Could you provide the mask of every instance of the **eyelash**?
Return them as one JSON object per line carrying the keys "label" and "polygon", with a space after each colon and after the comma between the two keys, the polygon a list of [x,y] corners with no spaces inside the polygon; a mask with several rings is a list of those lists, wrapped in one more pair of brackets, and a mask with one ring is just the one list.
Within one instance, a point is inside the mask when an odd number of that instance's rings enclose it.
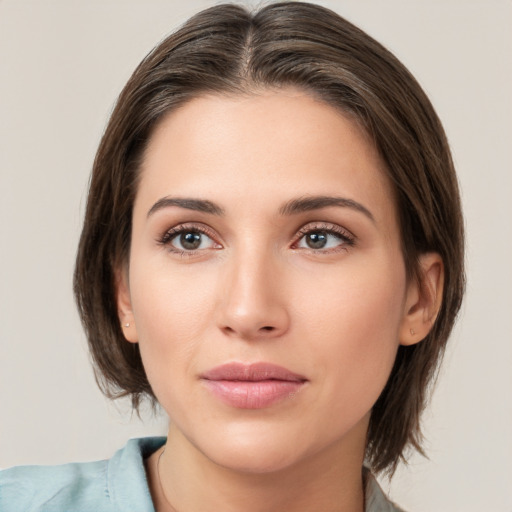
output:
{"label": "eyelash", "polygon": [[[320,223],[310,223],[300,229],[294,237],[295,240],[292,245],[293,249],[301,250],[304,249],[316,254],[320,253],[325,254],[335,253],[341,251],[346,251],[350,247],[354,246],[356,242],[356,237],[347,230],[335,224],[322,222]],[[166,231],[157,241],[159,245],[166,247],[169,251],[182,257],[192,257],[206,249],[186,250],[181,250],[172,246],[172,242],[180,235],[184,233],[196,233],[203,234],[210,238],[214,244],[219,245],[215,249],[223,247],[219,243],[215,241],[215,233],[211,229],[204,225],[190,224],[181,224]],[[314,233],[321,233],[334,236],[340,240],[340,245],[333,248],[324,249],[304,248],[298,248],[297,245],[305,236]]]}
{"label": "eyelash", "polygon": [[297,245],[306,235],[314,233],[321,233],[329,235],[332,235],[340,240],[340,245],[329,249],[316,249],[312,248],[306,249],[316,254],[318,253],[327,254],[336,253],[340,251],[346,251],[350,247],[354,246],[356,242],[356,237],[347,230],[338,225],[324,222],[318,223],[310,223],[299,230],[296,236],[296,240],[293,244],[293,246]]}
{"label": "eyelash", "polygon": [[184,233],[199,233],[208,236],[215,244],[221,246],[215,240],[215,233],[211,229],[204,225],[188,224],[181,224],[174,227],[164,233],[157,241],[158,244],[166,248],[173,253],[183,257],[192,257],[202,250],[181,250],[172,246],[172,241],[180,235]]}

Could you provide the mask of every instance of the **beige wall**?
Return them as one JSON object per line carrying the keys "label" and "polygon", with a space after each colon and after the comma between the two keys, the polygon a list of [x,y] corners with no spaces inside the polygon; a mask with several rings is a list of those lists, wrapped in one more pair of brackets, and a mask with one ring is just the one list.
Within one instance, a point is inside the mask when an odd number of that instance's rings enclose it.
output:
{"label": "beige wall", "polygon": [[[0,467],[24,463],[53,463],[109,457],[129,437],[166,431],[164,419],[142,422],[130,420],[128,404],[120,404],[121,414],[101,397],[95,386],[71,293],[71,275],[89,171],[94,153],[113,101],[136,64],[157,41],[198,9],[216,3],[212,1],[156,1],[0,0]],[[468,234],[468,291],[463,314],[456,329],[433,403],[425,417],[429,461],[414,457],[411,468],[399,471],[390,488],[393,498],[413,512],[511,512],[512,506],[512,338],[509,322],[512,316],[512,157],[512,87],[512,2],[503,0],[364,0],[334,0],[323,2],[369,32],[396,53],[420,80],[442,117],[452,145],[462,187]]]}

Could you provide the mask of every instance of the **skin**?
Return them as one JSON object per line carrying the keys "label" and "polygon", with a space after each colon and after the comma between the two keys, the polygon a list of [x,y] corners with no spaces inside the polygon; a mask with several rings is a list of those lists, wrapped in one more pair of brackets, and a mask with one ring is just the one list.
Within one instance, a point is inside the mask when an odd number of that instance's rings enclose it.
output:
{"label": "skin", "polygon": [[[144,365],[155,395],[170,417],[168,442],[158,467],[159,450],[147,460],[148,479],[157,510],[216,511],[363,511],[364,503],[361,470],[370,413],[390,374],[399,344],[413,344],[425,337],[438,310],[443,266],[437,254],[425,254],[421,260],[424,282],[407,282],[394,199],[381,159],[363,131],[351,119],[300,91],[287,89],[243,96],[203,96],[191,101],[162,120],[152,136],[141,171],[141,180],[134,207],[132,243],[128,268],[120,270],[118,277],[118,313],[128,342],[139,343]],[[251,411],[224,404],[203,385],[199,375],[217,365],[232,362],[273,362],[305,377],[306,381],[297,394],[268,407]],[[352,206],[331,206],[283,215],[279,209],[296,198],[333,195],[356,202],[369,211],[370,215]],[[168,197],[208,200],[223,208],[223,216],[173,205],[153,206]],[[197,250],[186,249],[173,229],[183,226],[189,234],[205,229]],[[325,236],[326,247],[310,248],[313,237]]]}

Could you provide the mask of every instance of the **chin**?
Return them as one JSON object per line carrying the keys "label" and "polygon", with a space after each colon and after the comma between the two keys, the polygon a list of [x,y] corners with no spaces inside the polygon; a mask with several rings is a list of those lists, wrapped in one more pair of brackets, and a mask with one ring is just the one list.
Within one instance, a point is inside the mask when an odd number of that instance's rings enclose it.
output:
{"label": "chin", "polygon": [[284,470],[296,464],[301,458],[300,454],[284,450],[282,445],[276,451],[267,446],[239,446],[237,442],[237,447],[225,447],[222,451],[218,449],[208,457],[216,464],[226,469],[240,473],[259,475],[274,473]]}
{"label": "chin", "polygon": [[290,432],[279,432],[278,428],[269,425],[265,428],[251,428],[246,425],[242,426],[238,425],[238,428],[225,428],[218,432],[210,431],[208,436],[202,436],[192,442],[198,450],[213,463],[226,469],[242,473],[262,474],[278,472],[296,464],[305,456],[302,449],[303,445],[294,441],[297,437]]}

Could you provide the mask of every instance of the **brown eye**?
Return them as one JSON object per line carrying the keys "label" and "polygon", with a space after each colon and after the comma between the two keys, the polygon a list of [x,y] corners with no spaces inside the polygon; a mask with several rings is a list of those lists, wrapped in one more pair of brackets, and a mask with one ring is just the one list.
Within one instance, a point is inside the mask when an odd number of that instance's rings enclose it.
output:
{"label": "brown eye", "polygon": [[198,249],[201,244],[201,234],[197,233],[189,232],[191,233],[184,233],[180,235],[180,242],[183,248],[191,250]]}
{"label": "brown eye", "polygon": [[307,246],[313,249],[321,249],[325,247],[329,238],[325,232],[312,232],[305,235],[304,239]]}
{"label": "brown eye", "polygon": [[199,231],[187,230],[175,235],[170,242],[173,247],[179,250],[186,251],[191,251],[212,248],[214,244],[213,240],[205,234]]}
{"label": "brown eye", "polygon": [[326,230],[320,230],[312,230],[304,233],[297,244],[297,248],[303,249],[322,250],[336,249],[336,248],[352,244],[351,240],[347,237],[337,232]]}

